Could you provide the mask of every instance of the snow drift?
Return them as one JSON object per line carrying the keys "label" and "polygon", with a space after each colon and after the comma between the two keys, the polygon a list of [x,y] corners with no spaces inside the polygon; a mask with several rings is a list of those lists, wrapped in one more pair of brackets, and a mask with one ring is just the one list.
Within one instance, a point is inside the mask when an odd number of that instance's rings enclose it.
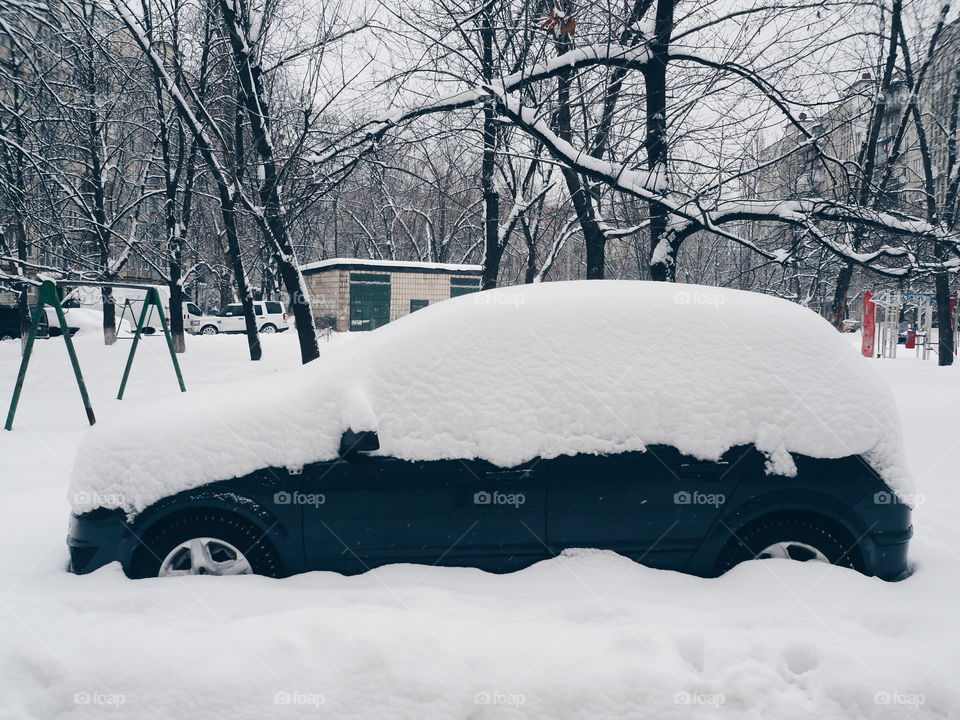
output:
{"label": "snow drift", "polygon": [[703,460],[716,459],[732,446],[752,443],[769,456],[768,471],[788,475],[796,471],[789,452],[827,458],[861,454],[901,497],[913,492],[902,453],[898,418],[890,390],[874,371],[821,316],[787,301],[753,293],[698,286],[628,281],[580,281],[505,288],[464,296],[427,308],[335,349],[307,366],[266,379],[164,398],[147,414],[127,414],[91,428],[77,455],[70,495],[76,513],[104,505],[136,513],[166,495],[269,467],[292,467],[336,457],[343,430],[377,430],[383,454],[411,460],[482,458],[506,468],[539,456],[643,450],[648,444],[667,444]]}

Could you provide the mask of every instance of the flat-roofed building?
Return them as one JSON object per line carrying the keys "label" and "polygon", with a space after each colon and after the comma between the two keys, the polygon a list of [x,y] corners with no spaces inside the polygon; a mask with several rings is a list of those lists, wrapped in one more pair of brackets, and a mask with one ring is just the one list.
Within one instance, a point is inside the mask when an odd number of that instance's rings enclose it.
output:
{"label": "flat-roofed building", "polygon": [[440,301],[479,290],[482,268],[478,265],[338,258],[303,265],[301,269],[310,297],[312,311],[319,327],[330,327],[339,332],[372,330],[417,310]]}

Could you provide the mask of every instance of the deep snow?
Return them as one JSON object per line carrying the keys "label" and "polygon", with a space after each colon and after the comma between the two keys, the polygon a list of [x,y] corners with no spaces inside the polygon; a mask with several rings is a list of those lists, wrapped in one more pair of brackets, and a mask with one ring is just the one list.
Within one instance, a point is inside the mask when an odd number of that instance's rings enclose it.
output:
{"label": "deep snow", "polygon": [[[835,567],[777,561],[751,562],[718,579],[708,580],[648,569],[610,553],[584,552],[547,561],[519,573],[497,577],[468,569],[392,566],[352,578],[317,572],[289,579],[187,577],[128,582],[115,565],[81,578],[66,573],[67,478],[80,440],[88,431],[61,340],[39,341],[14,433],[0,433],[0,718],[199,718],[332,717],[424,720],[458,718],[764,718],[950,718],[960,716],[957,670],[960,663],[960,524],[955,520],[960,494],[955,475],[960,456],[954,421],[960,397],[960,371],[905,357],[894,361],[856,360],[877,369],[890,381],[903,417],[907,456],[918,485],[912,578],[892,585]],[[104,348],[94,336],[79,334],[76,342],[96,410],[103,422],[125,408],[145,413],[159,397],[178,393],[165,347],[157,337],[145,340],[122,404],[114,400],[129,343]],[[190,393],[230,380],[257,377],[296,367],[299,356],[294,335],[264,337],[264,361],[249,363],[242,337],[188,338],[189,352],[181,359]],[[17,342],[0,343],[0,402],[7,403],[19,360]],[[671,338],[660,336],[650,341],[668,353]],[[335,336],[330,344],[356,342],[354,337]]]}
{"label": "deep snow", "polygon": [[[89,432],[78,454],[70,494],[78,513],[100,505],[135,513],[171,494],[267,467],[294,467],[336,457],[344,429],[378,431],[382,454],[413,460],[481,458],[507,468],[537,457],[642,450],[648,445],[665,444],[702,459],[717,459],[732,446],[754,444],[768,455],[771,472],[790,475],[796,472],[789,451],[819,457],[864,456],[905,500],[914,492],[901,450],[899,426],[890,391],[872,368],[819,315],[785,300],[759,294],[690,285],[617,281],[585,281],[509,287],[461,297],[426,308],[330,352],[307,366],[254,383],[230,384],[154,403],[150,415],[134,411],[103,422]],[[657,342],[667,328],[669,345]]]}

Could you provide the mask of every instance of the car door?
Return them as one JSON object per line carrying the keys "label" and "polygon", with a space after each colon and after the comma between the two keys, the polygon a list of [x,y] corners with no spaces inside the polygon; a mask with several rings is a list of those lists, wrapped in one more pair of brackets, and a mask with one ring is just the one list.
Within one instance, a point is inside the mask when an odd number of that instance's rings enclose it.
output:
{"label": "car door", "polygon": [[229,332],[240,331],[244,329],[244,321],[242,311],[242,306],[239,304],[232,304],[226,306],[217,318],[217,323],[218,327],[221,332]]}
{"label": "car door", "polygon": [[320,466],[303,476],[303,496],[314,501],[303,505],[305,553],[309,567],[352,573],[394,561],[457,566],[471,566],[493,571],[506,571],[521,568],[546,556],[545,537],[544,492],[534,474],[506,476],[481,463],[453,461],[409,462],[385,458],[357,458]]}
{"label": "car door", "polygon": [[571,547],[586,547],[612,550],[654,567],[677,567],[683,564],[708,530],[731,492],[737,477],[730,460],[714,463],[697,461],[669,447],[653,446],[646,451],[603,456],[581,455],[548,461],[541,471],[546,475],[548,545],[554,554]]}
{"label": "car door", "polygon": [[189,301],[183,304],[183,311],[184,327],[187,328],[191,327],[192,321],[197,320],[202,316],[202,314],[198,306],[192,302]]}
{"label": "car door", "polygon": [[266,310],[266,316],[264,320],[273,323],[279,330],[287,326],[286,316],[283,309],[283,305],[279,302],[273,301],[268,301],[264,303]]}

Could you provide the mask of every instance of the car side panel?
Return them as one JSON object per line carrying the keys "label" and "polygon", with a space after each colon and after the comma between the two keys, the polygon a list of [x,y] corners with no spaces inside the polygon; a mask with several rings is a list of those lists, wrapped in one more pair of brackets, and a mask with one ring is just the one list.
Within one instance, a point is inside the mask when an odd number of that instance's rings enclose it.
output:
{"label": "car side panel", "polygon": [[633,452],[616,455],[563,457],[540,463],[547,485],[547,533],[550,549],[555,554],[572,547],[586,547],[612,550],[654,567],[671,568],[681,567],[710,527],[736,481],[739,471],[732,462],[706,463],[684,456],[672,448],[654,446],[643,452]]}
{"label": "car side panel", "polygon": [[391,562],[406,562],[475,567],[500,572],[518,569],[547,556],[542,540],[544,535],[543,484],[533,476],[492,477],[486,464],[469,461],[406,462],[387,458],[358,458],[331,464],[303,476],[305,554],[310,568],[353,573]]}

